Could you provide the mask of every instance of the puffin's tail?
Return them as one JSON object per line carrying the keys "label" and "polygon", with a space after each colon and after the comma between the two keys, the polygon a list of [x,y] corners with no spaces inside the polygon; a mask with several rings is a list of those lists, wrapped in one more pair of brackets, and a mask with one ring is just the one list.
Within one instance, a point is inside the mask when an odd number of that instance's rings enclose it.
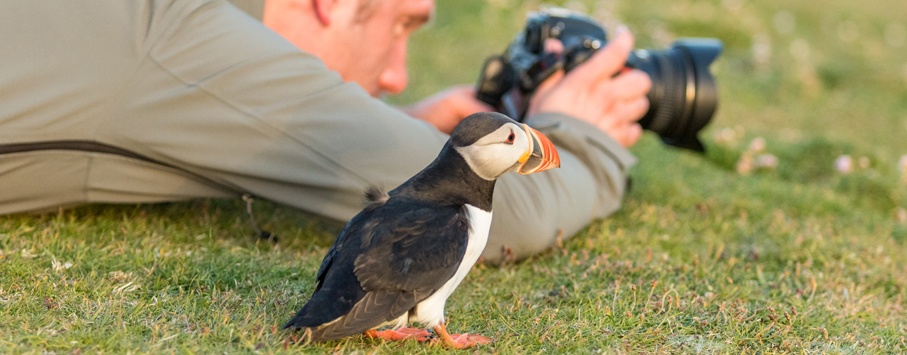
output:
{"label": "puffin's tail", "polygon": [[333,309],[330,304],[323,301],[327,301],[322,293],[316,292],[313,296],[282,328],[287,329],[302,330],[308,328],[313,330],[334,320],[343,315],[341,311]]}
{"label": "puffin's tail", "polygon": [[301,309],[296,315],[285,324],[283,325],[283,329],[289,329],[300,330],[308,328],[312,328],[313,327],[307,324],[305,315]]}
{"label": "puffin's tail", "polygon": [[338,303],[336,299],[330,299],[331,296],[323,292],[316,292],[313,296],[283,327],[283,329],[292,329],[298,331],[305,332],[305,336],[308,341],[321,342],[340,338],[362,332],[374,326],[367,324],[361,329],[348,329],[344,332],[336,332],[336,323],[340,322],[345,323],[346,313],[350,307],[339,307]]}
{"label": "puffin's tail", "polygon": [[331,340],[362,333],[379,326],[387,322],[397,320],[408,315],[408,311],[415,306],[415,299],[411,296],[402,298],[400,292],[385,292],[369,292],[348,311],[339,316],[331,316],[324,306],[332,303],[317,302],[316,299],[322,299],[318,293],[285,325],[284,329],[290,328],[298,330],[304,330],[308,339],[317,342]]}
{"label": "puffin's tail", "polygon": [[341,338],[352,335],[361,333],[370,328],[372,326],[358,327],[338,327],[338,323],[346,325],[347,323],[345,315],[333,321],[317,325],[313,325],[308,314],[304,314],[305,307],[283,326],[284,329],[292,329],[304,334],[302,340],[309,342],[322,342]]}

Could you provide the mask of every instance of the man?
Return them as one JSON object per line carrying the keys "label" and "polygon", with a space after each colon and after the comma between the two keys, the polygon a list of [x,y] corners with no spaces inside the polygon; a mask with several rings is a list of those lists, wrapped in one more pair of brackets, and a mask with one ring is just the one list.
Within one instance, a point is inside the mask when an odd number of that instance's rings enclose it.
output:
{"label": "man", "polygon": [[[491,109],[473,98],[471,88],[453,88],[401,111],[373,97],[401,92],[407,85],[406,53],[409,34],[433,16],[433,0],[267,0],[265,4],[242,2],[244,9],[262,9],[262,23],[223,0],[102,0],[89,2],[9,1],[0,3],[0,103],[0,214],[44,210],[91,202],[128,203],[231,197],[246,193],[344,221],[360,210],[363,193],[370,184],[392,188],[431,162],[457,122],[470,113]],[[542,174],[500,180],[495,196],[496,214],[484,257],[493,263],[508,257],[521,258],[551,247],[559,237],[570,237],[594,219],[606,216],[619,207],[633,158],[625,148],[638,140],[642,131],[636,120],[646,112],[649,78],[640,71],[620,72],[633,43],[629,33],[619,30],[607,47],[567,75],[559,74],[545,82],[533,99],[526,121],[557,143],[563,167]]]}

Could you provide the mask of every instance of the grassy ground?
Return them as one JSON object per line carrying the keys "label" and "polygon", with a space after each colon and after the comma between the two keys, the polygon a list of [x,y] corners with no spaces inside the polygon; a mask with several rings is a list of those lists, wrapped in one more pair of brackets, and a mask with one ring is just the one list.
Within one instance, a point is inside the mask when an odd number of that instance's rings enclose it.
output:
{"label": "grassy ground", "polygon": [[[562,246],[525,262],[499,267],[478,266],[450,300],[448,309],[454,330],[495,336],[497,342],[476,352],[523,353],[667,352],[702,353],[804,352],[811,353],[902,353],[907,351],[907,174],[897,161],[907,153],[907,29],[902,19],[907,3],[900,1],[661,1],[569,2],[603,19],[610,26],[625,22],[636,33],[639,48],[662,48],[680,36],[721,37],[727,48],[714,69],[721,93],[720,110],[703,136],[710,151],[704,156],[667,149],[650,135],[632,150],[641,158],[625,207],[612,218],[595,223]],[[253,238],[240,201],[197,201],[171,204],[135,206],[89,206],[42,215],[0,217],[0,353],[181,353],[185,352],[432,353],[445,350],[409,343],[383,343],[357,337],[306,347],[292,345],[287,334],[276,329],[307,299],[319,261],[342,225],[264,202],[254,205],[260,222],[281,236],[277,244]],[[503,49],[536,1],[440,1],[437,22],[417,37],[413,47],[428,49],[413,55],[412,91],[394,101],[402,103],[449,85],[473,82],[483,57]],[[842,155],[851,157],[851,169],[835,168]]]}

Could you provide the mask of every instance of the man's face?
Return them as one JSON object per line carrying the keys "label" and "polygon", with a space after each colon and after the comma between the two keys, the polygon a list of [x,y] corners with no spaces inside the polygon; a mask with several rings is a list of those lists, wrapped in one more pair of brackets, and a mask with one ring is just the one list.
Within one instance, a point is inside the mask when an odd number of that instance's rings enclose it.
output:
{"label": "man's face", "polygon": [[359,5],[353,16],[348,16],[335,26],[332,38],[336,41],[322,57],[330,68],[339,72],[345,80],[357,82],[371,94],[376,97],[384,93],[395,94],[402,92],[408,84],[406,63],[407,43],[412,32],[430,20],[434,10],[434,0],[352,0]]}

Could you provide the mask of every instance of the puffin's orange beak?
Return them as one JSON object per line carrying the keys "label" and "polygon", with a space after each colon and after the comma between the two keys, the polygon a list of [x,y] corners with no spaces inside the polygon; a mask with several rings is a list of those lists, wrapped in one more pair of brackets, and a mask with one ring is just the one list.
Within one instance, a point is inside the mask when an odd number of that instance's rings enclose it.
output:
{"label": "puffin's orange beak", "polygon": [[559,156],[555,147],[551,141],[543,134],[523,123],[523,128],[529,139],[529,144],[527,150],[519,160],[521,164],[518,170],[519,174],[529,174],[559,167],[560,163]]}

